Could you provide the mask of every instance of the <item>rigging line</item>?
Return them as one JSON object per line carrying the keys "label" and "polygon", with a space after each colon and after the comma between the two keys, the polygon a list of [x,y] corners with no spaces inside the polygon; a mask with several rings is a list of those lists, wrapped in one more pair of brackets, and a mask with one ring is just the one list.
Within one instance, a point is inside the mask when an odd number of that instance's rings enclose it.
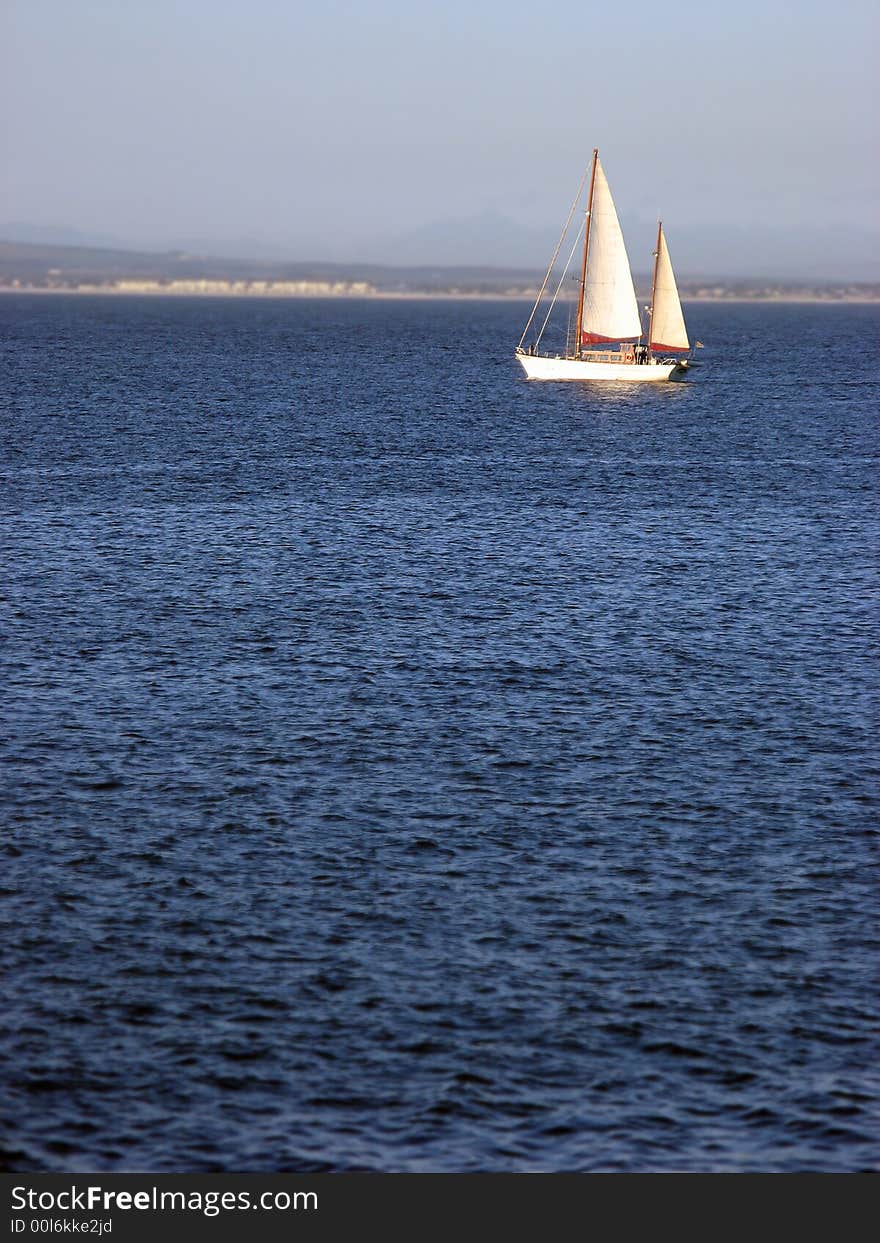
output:
{"label": "rigging line", "polygon": [[539,345],[548,321],[553,310],[561,288],[567,274],[576,250],[579,244],[586,222],[586,216],[584,223],[579,228],[573,245],[552,299],[550,305],[535,342],[535,348]]}
{"label": "rigging line", "polygon": [[534,318],[541,300],[543,296],[552,271],[570,224],[577,204],[581,197],[590,168],[589,164],[583,174],[574,200],[572,204],[562,232],[552,257],[535,303],[519,342],[520,349]]}

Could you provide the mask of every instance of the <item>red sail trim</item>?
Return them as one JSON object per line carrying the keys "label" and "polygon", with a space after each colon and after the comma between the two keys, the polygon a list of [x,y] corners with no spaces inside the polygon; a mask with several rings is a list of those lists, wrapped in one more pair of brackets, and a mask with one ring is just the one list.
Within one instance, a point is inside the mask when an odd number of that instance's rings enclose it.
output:
{"label": "red sail trim", "polygon": [[664,344],[652,341],[650,346],[651,350],[660,350],[668,352],[687,352],[690,350],[690,346],[679,347],[679,346],[664,345]]}
{"label": "red sail trim", "polygon": [[637,341],[639,336],[623,337],[614,336],[610,337],[584,331],[582,331],[581,338],[583,345],[594,343],[614,343],[622,341]]}

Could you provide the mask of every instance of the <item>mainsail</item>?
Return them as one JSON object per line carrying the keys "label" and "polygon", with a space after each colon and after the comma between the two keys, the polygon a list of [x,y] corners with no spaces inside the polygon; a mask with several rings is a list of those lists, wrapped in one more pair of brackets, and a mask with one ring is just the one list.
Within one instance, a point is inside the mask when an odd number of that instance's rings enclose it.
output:
{"label": "mainsail", "polygon": [[649,337],[649,348],[674,352],[686,352],[690,347],[677,288],[663,229],[661,224],[658,229],[658,236]]}
{"label": "mainsail", "polygon": [[582,344],[639,339],[641,332],[641,323],[625,244],[609,186],[597,156],[589,226],[589,240],[584,288],[584,306],[581,337]]}

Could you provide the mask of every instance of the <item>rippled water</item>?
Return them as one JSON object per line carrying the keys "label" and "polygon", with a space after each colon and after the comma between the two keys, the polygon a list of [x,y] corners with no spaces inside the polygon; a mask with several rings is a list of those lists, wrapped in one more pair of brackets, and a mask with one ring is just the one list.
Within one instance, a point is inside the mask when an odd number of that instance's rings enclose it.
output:
{"label": "rippled water", "polygon": [[871,649],[877,448],[876,307],[692,306],[689,321],[708,346],[688,383],[643,389],[526,385],[512,357],[525,308],[505,303],[240,302],[9,297],[2,299],[3,699],[5,986],[2,1051],[8,1160],[13,1169],[76,1170],[849,1170],[875,1167],[876,764],[869,734],[878,686]]}

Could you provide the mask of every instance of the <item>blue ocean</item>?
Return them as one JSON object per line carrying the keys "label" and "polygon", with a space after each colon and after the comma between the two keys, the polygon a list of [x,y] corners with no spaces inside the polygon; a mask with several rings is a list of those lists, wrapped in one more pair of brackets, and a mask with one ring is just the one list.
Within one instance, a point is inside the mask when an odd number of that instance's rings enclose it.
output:
{"label": "blue ocean", "polygon": [[527,384],[512,354],[529,308],[508,301],[278,301],[9,295],[0,298],[2,597],[2,1077],[5,1166],[14,1171],[853,1171],[877,1168],[877,722],[878,306],[695,304],[685,307],[690,330],[707,345],[685,383],[636,386]]}

